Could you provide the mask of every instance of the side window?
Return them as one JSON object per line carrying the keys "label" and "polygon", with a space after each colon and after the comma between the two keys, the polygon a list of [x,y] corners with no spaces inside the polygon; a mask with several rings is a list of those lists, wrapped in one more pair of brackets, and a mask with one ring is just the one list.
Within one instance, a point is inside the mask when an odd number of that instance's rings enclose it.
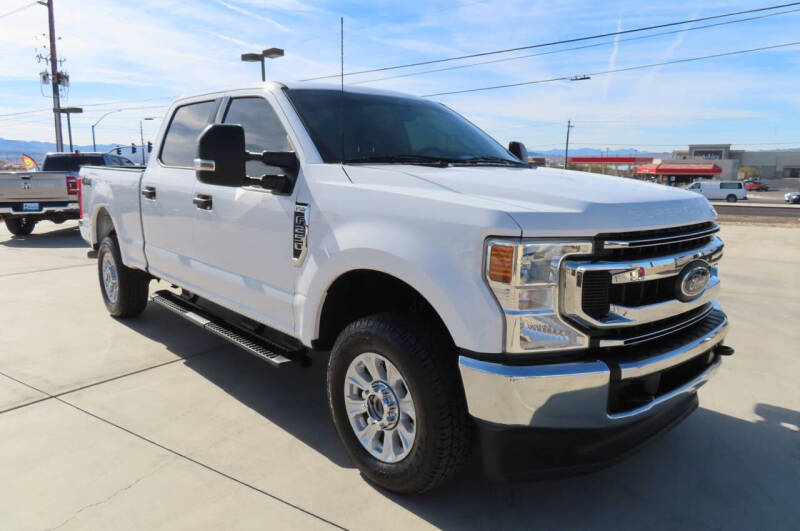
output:
{"label": "side window", "polygon": [[720,183],[720,188],[723,189],[741,189],[742,187],[742,183]]}
{"label": "side window", "polygon": [[209,122],[209,118],[216,105],[215,101],[209,101],[185,105],[178,108],[174,114],[165,136],[161,152],[160,159],[165,165],[192,168],[197,148],[197,138],[202,131]]}
{"label": "side window", "polygon": [[[251,152],[272,151],[286,152],[292,150],[288,140],[287,134],[274,110],[267,101],[259,97],[233,98],[225,114],[224,123],[242,125],[245,132],[246,149]],[[267,166],[259,161],[247,161],[246,166],[246,176],[256,178],[266,174],[280,173],[279,169]]]}

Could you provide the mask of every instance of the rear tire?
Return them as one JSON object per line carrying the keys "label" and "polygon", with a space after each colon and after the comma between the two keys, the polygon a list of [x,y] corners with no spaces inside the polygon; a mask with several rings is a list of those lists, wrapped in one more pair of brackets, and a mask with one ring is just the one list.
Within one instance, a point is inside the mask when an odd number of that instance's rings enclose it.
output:
{"label": "rear tire", "polygon": [[737,197],[733,194],[731,194],[726,197],[726,201],[730,203],[734,203],[738,201]]}
{"label": "rear tire", "polygon": [[13,235],[22,236],[30,235],[34,229],[37,221],[27,217],[17,217],[13,218],[5,218],[5,224],[7,228]]}
{"label": "rear tire", "polygon": [[[328,402],[336,429],[350,458],[368,480],[387,490],[402,494],[423,492],[444,483],[456,473],[467,459],[471,447],[472,429],[457,369],[457,357],[451,341],[439,329],[405,314],[383,314],[363,318],[351,324],[339,335],[330,356],[327,375]],[[377,371],[382,377],[371,377],[363,371],[368,365],[358,365],[365,357],[378,360]],[[361,385],[354,384],[353,369],[358,369],[361,376]],[[357,426],[361,426],[360,439],[356,432]],[[358,401],[361,396],[363,400],[360,410]],[[392,426],[392,411],[396,413]]]}
{"label": "rear tire", "polygon": [[121,318],[132,317],[141,313],[146,307],[148,300],[150,276],[141,271],[129,268],[123,265],[116,236],[112,234],[104,238],[99,246],[97,255],[98,263],[98,272],[102,297],[108,311],[112,316]]}

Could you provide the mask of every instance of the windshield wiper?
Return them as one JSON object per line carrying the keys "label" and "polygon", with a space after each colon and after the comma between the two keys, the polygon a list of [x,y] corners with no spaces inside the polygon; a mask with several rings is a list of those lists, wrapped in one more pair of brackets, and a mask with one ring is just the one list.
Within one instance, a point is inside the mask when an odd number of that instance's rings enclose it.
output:
{"label": "windshield wiper", "polygon": [[453,162],[452,160],[439,157],[416,155],[378,155],[347,159],[343,163],[387,163],[410,164],[425,164],[441,166],[447,166],[449,162]]}
{"label": "windshield wiper", "polygon": [[460,159],[456,162],[467,164],[498,164],[527,167],[529,165],[521,161],[516,161],[494,156],[480,156],[478,157],[473,157],[464,159]]}

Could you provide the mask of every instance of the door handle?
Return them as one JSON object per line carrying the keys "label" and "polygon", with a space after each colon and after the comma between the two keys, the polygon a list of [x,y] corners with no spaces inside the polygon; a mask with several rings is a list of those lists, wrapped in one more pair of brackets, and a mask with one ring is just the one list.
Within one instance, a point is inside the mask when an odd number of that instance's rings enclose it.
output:
{"label": "door handle", "polygon": [[156,198],[156,188],[152,186],[145,186],[142,190],[141,192],[142,196],[146,198],[146,199],[155,200]]}
{"label": "door handle", "polygon": [[212,196],[203,194],[198,194],[194,199],[193,197],[193,202],[198,209],[211,210],[212,208]]}

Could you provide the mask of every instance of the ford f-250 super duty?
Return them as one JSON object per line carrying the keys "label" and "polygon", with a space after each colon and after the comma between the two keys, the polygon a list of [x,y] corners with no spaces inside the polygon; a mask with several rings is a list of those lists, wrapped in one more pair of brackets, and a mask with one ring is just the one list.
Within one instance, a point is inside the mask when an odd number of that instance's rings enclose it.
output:
{"label": "ford f-250 super duty", "polygon": [[[714,299],[720,284],[716,265],[723,251],[713,208],[704,197],[674,188],[626,179],[528,165],[523,144],[512,143],[508,150],[449,108],[428,100],[375,90],[270,83],[180,99],[171,106],[146,169],[83,168],[81,233],[96,251],[101,294],[111,315],[122,318],[139,314],[150,300],[274,365],[309,361],[316,351],[328,351],[327,395],[334,424],[350,457],[368,479],[395,492],[421,492],[451,477],[477,445],[489,477],[510,478],[578,472],[612,461],[685,418],[698,405],[696,392],[733,350],[723,344],[729,322]],[[181,288],[148,294],[148,284],[155,277]]]}
{"label": "ford f-250 super duty", "polygon": [[80,167],[85,164],[117,166],[122,165],[132,165],[128,159],[114,155],[98,153],[59,152],[46,154],[43,165],[43,171],[9,172],[0,172],[0,219],[4,220],[7,228],[13,235],[28,235],[33,231],[39,220],[47,220],[60,224],[69,219],[78,219],[79,211],[77,198],[78,190],[77,180]]}

